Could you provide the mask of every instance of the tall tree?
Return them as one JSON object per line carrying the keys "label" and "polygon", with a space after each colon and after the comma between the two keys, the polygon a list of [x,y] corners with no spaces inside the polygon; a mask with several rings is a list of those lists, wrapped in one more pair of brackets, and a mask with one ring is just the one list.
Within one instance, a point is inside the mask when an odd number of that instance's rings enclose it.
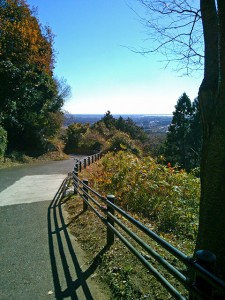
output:
{"label": "tall tree", "polygon": [[[217,257],[217,271],[218,275],[225,279],[225,188],[224,180],[225,176],[225,54],[225,0],[175,1],[176,0],[163,1],[139,0],[145,7],[151,17],[148,21],[147,26],[157,34],[152,36],[158,40],[158,44],[150,51],[159,50],[171,54],[174,59],[183,64],[187,71],[201,69],[201,62],[203,59],[204,77],[199,90],[199,97],[201,121],[203,132],[203,137],[201,159],[201,194],[199,220],[199,228],[196,249],[207,249],[215,253]],[[157,14],[158,20],[154,18]],[[166,20],[171,19],[167,23]]]}
{"label": "tall tree", "polygon": [[184,93],[178,100],[173,115],[172,121],[168,129],[164,150],[166,161],[183,168],[189,171],[195,168],[200,166],[200,153],[202,141],[201,127],[200,123],[199,102],[197,97],[192,103],[188,96]]}
{"label": "tall tree", "polygon": [[189,129],[190,137],[190,144],[191,160],[191,164],[192,168],[200,167],[201,152],[202,144],[202,131],[200,113],[199,101],[198,97],[193,101],[192,106],[192,112],[190,120],[190,131]]}
{"label": "tall tree", "polygon": [[7,131],[8,135],[8,145],[9,149],[16,149],[26,151],[43,150],[46,141],[58,127],[48,120],[54,120],[53,114],[59,115],[64,100],[59,82],[53,78],[54,59],[53,42],[53,35],[49,27],[43,28],[39,22],[33,10],[31,10],[24,0],[1,0],[0,5],[0,81],[1,85],[0,94],[0,122]]}
{"label": "tall tree", "polygon": [[197,249],[209,249],[217,255],[218,274],[225,279],[225,186],[224,182],[225,174],[225,54],[225,2],[222,0],[212,1],[214,0],[200,0],[201,8],[205,47],[204,78],[200,87],[199,92],[200,110],[203,129],[203,140],[201,170],[201,195],[199,223],[199,230],[197,242]]}
{"label": "tall tree", "polygon": [[175,111],[173,112],[173,116],[172,121],[168,129],[166,144],[165,150],[165,154],[167,161],[173,164],[177,164],[181,167],[190,170],[191,167],[190,162],[191,162],[190,158],[191,154],[190,143],[190,121],[192,112],[192,108],[191,101],[187,95],[184,92],[183,95],[179,98],[175,107]]}
{"label": "tall tree", "polygon": [[43,71],[51,75],[54,65],[54,54],[52,46],[54,36],[51,31],[50,27],[42,27],[35,15],[35,11],[30,9],[25,0],[1,0],[0,5],[0,25],[1,39],[0,48],[1,60],[10,62],[18,67],[26,64],[35,66],[39,71]]}

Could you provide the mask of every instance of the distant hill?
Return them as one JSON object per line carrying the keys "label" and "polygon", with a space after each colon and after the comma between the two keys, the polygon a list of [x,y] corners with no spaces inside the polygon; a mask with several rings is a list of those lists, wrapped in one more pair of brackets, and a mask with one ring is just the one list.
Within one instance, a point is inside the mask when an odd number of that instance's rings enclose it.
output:
{"label": "distant hill", "polygon": [[[172,120],[172,115],[149,115],[133,114],[129,115],[123,114],[121,115],[113,115],[114,118],[119,118],[120,116],[124,118],[124,119],[131,118],[137,125],[141,127],[148,133],[165,133]],[[71,124],[74,123],[86,123],[93,124],[98,121],[104,117],[104,115],[92,114],[86,114],[88,115],[80,114],[65,114],[64,124],[66,127]]]}

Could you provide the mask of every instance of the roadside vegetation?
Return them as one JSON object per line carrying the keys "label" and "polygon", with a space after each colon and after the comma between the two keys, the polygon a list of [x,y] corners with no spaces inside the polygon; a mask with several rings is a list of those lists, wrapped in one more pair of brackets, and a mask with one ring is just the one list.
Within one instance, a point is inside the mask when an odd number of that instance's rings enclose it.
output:
{"label": "roadside vegetation", "polygon": [[[199,180],[194,173],[187,173],[183,170],[159,164],[151,157],[141,157],[125,151],[107,153],[101,160],[90,166],[79,174],[80,178],[88,178],[90,186],[103,195],[112,194],[116,195],[116,204],[187,255],[192,255],[195,243],[198,224],[198,211],[200,187]],[[102,223],[91,210],[83,212],[82,200],[77,196],[73,196],[65,200],[65,207],[69,215],[70,229],[89,256],[91,262],[95,257],[98,266],[95,276],[109,284],[113,294],[112,299],[173,299],[168,293],[153,277],[117,238],[113,246],[100,257],[99,253],[106,245],[106,229]],[[153,248],[170,261],[178,268],[185,271],[183,266],[150,240],[146,240]],[[184,289],[169,275],[169,280],[181,291],[185,294]],[[151,260],[154,266],[158,268],[158,264]],[[159,270],[164,274],[163,268]]]}
{"label": "roadside vegetation", "polygon": [[53,48],[54,40],[54,35],[50,27],[42,25],[39,20],[35,8],[31,8],[24,0],[3,0],[0,4],[0,81],[1,85],[0,94],[0,159],[6,155],[6,160],[12,162],[16,160],[20,162],[29,160],[28,156],[35,158],[47,152],[62,152],[61,130],[63,122],[63,116],[62,107],[67,96],[69,96],[70,90],[64,79],[59,79],[54,77],[55,52]]}
{"label": "roadside vegetation", "polygon": [[[192,257],[194,250],[198,227],[198,215],[200,192],[200,181],[198,177],[198,160],[188,150],[185,159],[190,161],[188,172],[183,168],[181,158],[183,143],[177,143],[181,135],[188,137],[184,140],[186,149],[193,147],[191,135],[199,132],[197,127],[192,126],[194,120],[199,124],[196,117],[198,109],[197,102],[191,103],[187,95],[183,94],[178,100],[174,116],[165,141],[160,140],[148,135],[139,127],[135,132],[136,125],[129,120],[115,119],[109,112],[98,122],[92,125],[86,124],[73,124],[68,126],[66,143],[68,151],[75,147],[77,152],[87,149],[89,154],[93,151],[103,151],[103,158],[96,163],[89,166],[79,174],[80,178],[88,178],[90,186],[103,196],[114,194],[116,198],[116,204],[167,241],[187,255]],[[83,212],[82,199],[78,196],[71,196],[65,199],[65,208],[69,215],[70,229],[89,256],[90,262],[95,262],[97,267],[96,276],[108,284],[113,294],[112,299],[173,299],[168,293],[127,249],[116,237],[114,245],[105,251],[106,237],[106,228],[91,210]],[[182,265],[148,238],[146,241],[159,253],[179,269],[188,272]],[[149,258],[154,267],[158,268],[181,293],[187,296],[185,289],[153,261]],[[168,146],[177,150],[166,157]],[[191,110],[186,110],[188,105]]]}
{"label": "roadside vegetation", "polygon": [[198,212],[200,184],[199,180],[194,174],[186,172],[170,166],[165,166],[156,162],[153,158],[149,157],[140,158],[130,153],[123,151],[116,153],[107,153],[98,164],[98,168],[89,171],[90,184],[103,195],[114,194],[117,200],[117,204],[124,209],[128,210],[154,221],[158,233],[174,233],[185,238],[192,239],[196,237],[198,221]]}

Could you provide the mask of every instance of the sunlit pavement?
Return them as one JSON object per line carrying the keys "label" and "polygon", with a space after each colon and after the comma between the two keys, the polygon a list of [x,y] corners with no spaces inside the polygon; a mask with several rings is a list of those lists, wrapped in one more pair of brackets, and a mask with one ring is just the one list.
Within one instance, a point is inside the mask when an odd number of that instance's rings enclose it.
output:
{"label": "sunlit pavement", "polygon": [[[70,299],[104,299],[100,292],[96,287],[92,287],[92,281],[84,276],[80,266],[85,266],[82,252],[74,239],[68,234],[60,203],[54,203],[54,197],[58,189],[67,175],[67,173],[72,171],[74,163],[73,159],[62,162],[57,162],[41,165],[10,169],[4,170],[0,170],[0,278],[0,300],[27,300],[62,299],[70,297]],[[91,275],[91,269],[86,274],[90,273]],[[87,279],[91,282],[87,284]]]}
{"label": "sunlit pavement", "polygon": [[30,203],[49,200],[52,200],[56,192],[60,186],[63,180],[67,176],[64,174],[55,174],[51,175],[41,175],[25,176],[16,181],[16,182],[1,192],[0,193],[0,206],[12,205],[15,204]]}

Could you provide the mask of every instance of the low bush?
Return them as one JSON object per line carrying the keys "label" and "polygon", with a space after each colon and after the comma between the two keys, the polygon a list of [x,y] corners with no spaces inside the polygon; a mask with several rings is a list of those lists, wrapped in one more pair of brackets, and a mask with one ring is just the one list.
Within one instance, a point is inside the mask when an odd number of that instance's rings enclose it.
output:
{"label": "low bush", "polygon": [[109,146],[108,150],[111,151],[127,150],[132,152],[136,154],[138,154],[140,153],[140,149],[137,145],[134,140],[132,140],[130,136],[126,133],[125,132],[117,131],[113,137],[109,140]]}
{"label": "low bush", "polygon": [[8,156],[8,158],[13,162],[24,163],[28,163],[32,161],[32,158],[28,156],[21,152],[15,151],[11,152]]}
{"label": "low bush", "polygon": [[157,163],[153,158],[149,157],[140,158],[128,152],[120,151],[117,153],[110,153],[106,154],[99,164],[98,169],[92,172],[92,183],[99,192],[103,194],[114,194],[117,200],[117,204],[125,209],[141,214],[156,223],[156,227],[159,232],[167,233],[171,232],[189,239],[194,239],[196,235],[198,224],[198,212],[200,192],[200,184],[199,179],[192,174],[188,174],[183,170],[179,170],[170,166],[165,166]]}
{"label": "low bush", "polygon": [[4,156],[7,146],[7,133],[1,125],[0,127],[0,157]]}

